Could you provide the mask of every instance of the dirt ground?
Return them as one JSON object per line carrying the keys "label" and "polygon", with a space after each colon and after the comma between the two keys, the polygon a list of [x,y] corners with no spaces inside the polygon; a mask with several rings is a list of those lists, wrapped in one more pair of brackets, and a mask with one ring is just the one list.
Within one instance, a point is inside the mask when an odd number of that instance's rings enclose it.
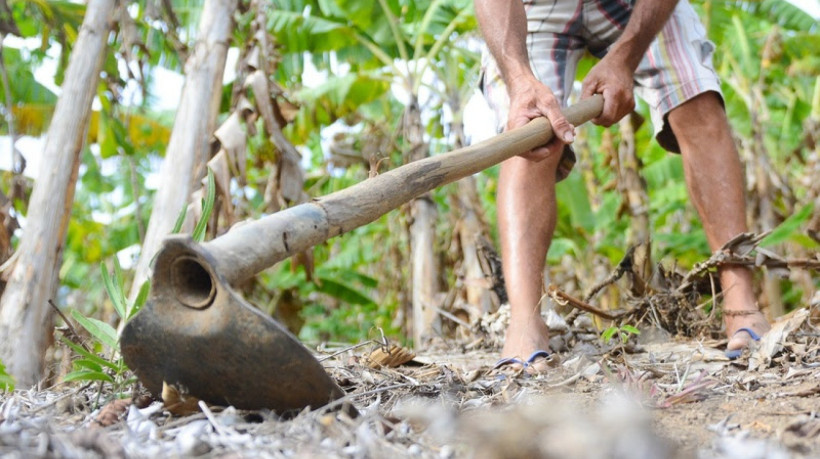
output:
{"label": "dirt ground", "polygon": [[110,401],[114,394],[98,392],[97,386],[62,385],[43,391],[20,391],[0,396],[0,457],[433,457],[690,458],[755,458],[820,457],[820,335],[810,309],[802,309],[782,318],[754,349],[732,362],[722,354],[725,341],[674,337],[645,329],[634,343],[603,345],[584,314],[570,324],[548,317],[556,351],[548,370],[537,374],[513,369],[493,370],[499,338],[493,331],[503,329],[503,313],[482,321],[484,338],[470,342],[439,342],[410,361],[391,367],[371,365],[368,357],[381,346],[373,342],[357,347],[323,346],[317,354],[331,376],[343,387],[360,414],[356,419],[328,407],[281,416],[267,410],[250,412],[199,404],[192,414],[172,415],[161,402],[148,399]]}

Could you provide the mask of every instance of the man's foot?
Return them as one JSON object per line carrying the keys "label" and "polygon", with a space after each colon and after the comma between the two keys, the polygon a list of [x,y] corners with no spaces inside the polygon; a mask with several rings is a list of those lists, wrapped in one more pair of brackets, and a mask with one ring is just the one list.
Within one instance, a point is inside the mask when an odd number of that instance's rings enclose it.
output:
{"label": "man's foot", "polygon": [[[514,358],[522,361],[526,361],[538,351],[549,351],[549,331],[546,325],[539,315],[538,315],[519,320],[511,320],[506,333],[505,342],[502,352],[502,359],[510,359]],[[528,370],[539,372],[546,370],[548,359],[537,354],[537,358],[528,363]]]}
{"label": "man's foot", "polygon": [[755,338],[748,330],[751,330],[758,338],[771,329],[771,327],[762,312],[757,309],[747,309],[743,310],[724,310],[723,314],[728,338],[727,348],[727,352],[737,351],[748,347]]}

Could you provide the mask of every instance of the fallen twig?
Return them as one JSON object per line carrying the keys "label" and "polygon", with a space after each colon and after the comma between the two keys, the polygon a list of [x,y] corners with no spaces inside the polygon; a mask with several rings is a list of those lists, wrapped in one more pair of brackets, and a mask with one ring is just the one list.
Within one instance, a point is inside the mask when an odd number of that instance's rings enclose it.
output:
{"label": "fallen twig", "polygon": [[547,293],[553,300],[562,305],[569,305],[575,308],[591,313],[608,320],[617,320],[628,313],[621,313],[614,315],[581,301],[560,290],[554,285],[550,285]]}

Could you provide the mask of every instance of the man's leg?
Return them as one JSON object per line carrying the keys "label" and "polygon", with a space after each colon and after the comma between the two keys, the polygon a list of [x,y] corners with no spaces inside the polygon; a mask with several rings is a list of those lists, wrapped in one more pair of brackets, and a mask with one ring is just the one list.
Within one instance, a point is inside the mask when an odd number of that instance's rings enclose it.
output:
{"label": "man's leg", "polygon": [[560,155],[555,155],[542,161],[535,162],[519,157],[515,157],[504,162],[501,167],[497,200],[498,218],[504,276],[511,309],[511,317],[501,357],[516,357],[526,360],[535,350],[547,350],[549,346],[549,332],[540,314],[539,302],[542,294],[543,276],[546,256],[555,227],[556,217],[555,187],[556,170]]}
{"label": "man's leg", "polygon": [[[706,92],[684,103],[669,113],[668,120],[681,148],[685,175],[691,198],[702,220],[710,248],[715,252],[737,234],[747,231],[745,206],[743,170],[723,107],[717,94],[713,92]],[[745,267],[724,267],[718,270],[724,298],[724,315],[729,342],[727,348],[731,350],[745,347],[751,339],[747,333],[734,334],[741,328],[747,327],[759,334],[769,330],[770,326],[756,304],[753,288],[753,273]]]}

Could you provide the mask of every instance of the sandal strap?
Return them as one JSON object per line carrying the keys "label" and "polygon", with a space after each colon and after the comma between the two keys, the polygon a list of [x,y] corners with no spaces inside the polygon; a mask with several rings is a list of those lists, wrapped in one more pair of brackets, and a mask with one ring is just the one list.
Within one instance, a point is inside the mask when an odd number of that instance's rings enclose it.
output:
{"label": "sandal strap", "polygon": [[757,310],[724,310],[723,313],[724,316],[728,316],[732,317],[739,316],[746,316],[761,313],[761,311]]}

